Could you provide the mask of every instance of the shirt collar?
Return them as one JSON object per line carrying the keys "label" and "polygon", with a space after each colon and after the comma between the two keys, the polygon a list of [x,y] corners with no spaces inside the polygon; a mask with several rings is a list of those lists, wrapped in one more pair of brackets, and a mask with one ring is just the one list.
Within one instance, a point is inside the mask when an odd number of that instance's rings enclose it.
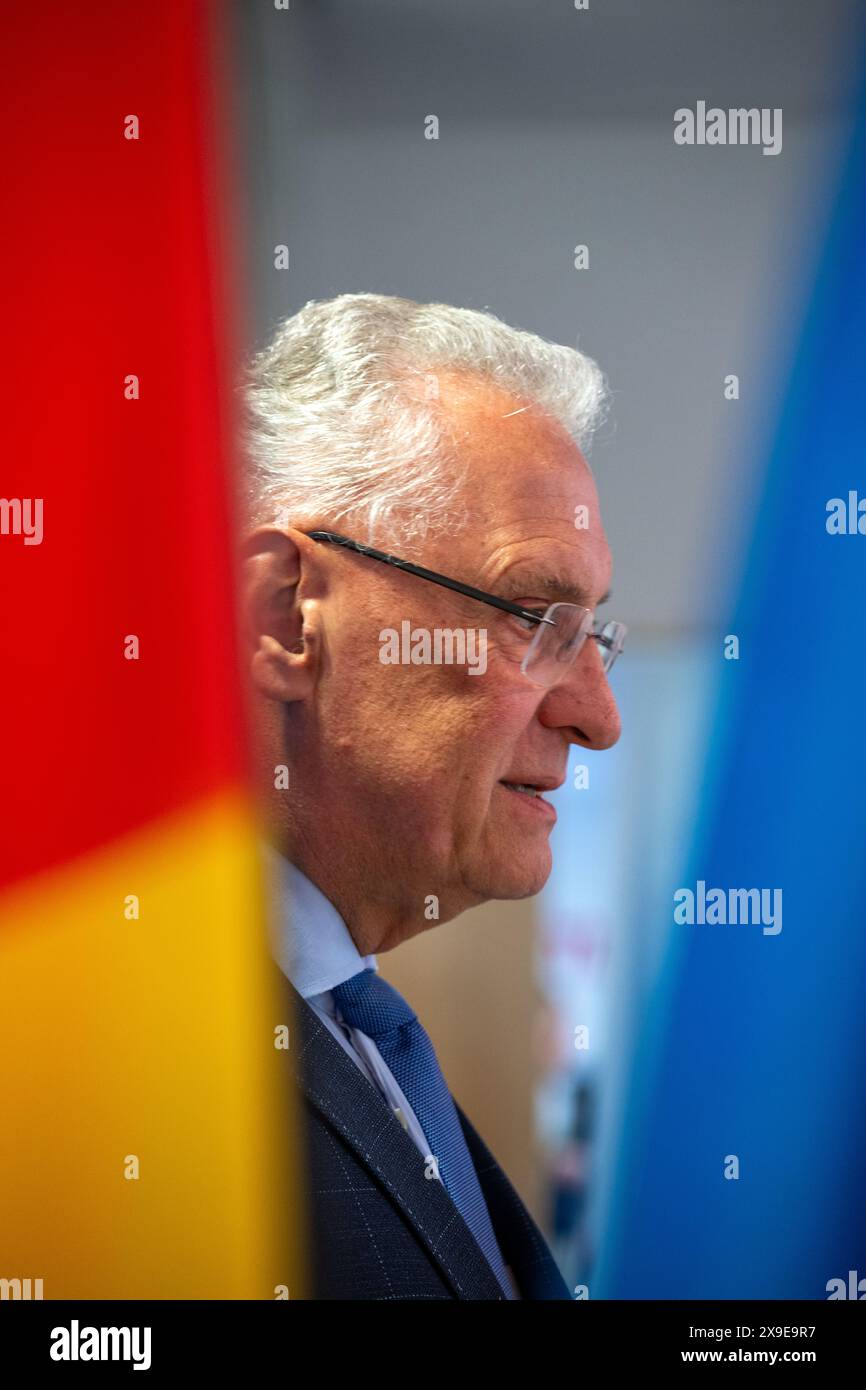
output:
{"label": "shirt collar", "polygon": [[272,951],[282,971],[305,999],[332,989],[367,968],[378,970],[375,956],[360,954],[342,917],[321,891],[302,871],[266,843],[263,848],[271,884],[271,913]]}

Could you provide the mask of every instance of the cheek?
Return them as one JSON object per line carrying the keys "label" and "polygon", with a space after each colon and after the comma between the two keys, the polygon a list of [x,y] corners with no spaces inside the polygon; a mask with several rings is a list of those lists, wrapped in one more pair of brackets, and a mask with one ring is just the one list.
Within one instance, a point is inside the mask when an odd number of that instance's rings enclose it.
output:
{"label": "cheek", "polygon": [[491,778],[496,781],[511,760],[513,747],[528,733],[540,702],[537,694],[511,679],[513,672],[493,660],[482,674],[471,674],[466,666],[393,664],[380,661],[379,626],[374,622],[347,648],[331,649],[327,680],[321,693],[320,718],[334,753],[381,787],[414,784],[416,796],[425,797],[425,788],[448,804],[457,797],[471,797],[472,791],[489,796]]}
{"label": "cheek", "polygon": [[453,749],[451,767],[453,773],[457,772],[461,781],[486,773],[487,777],[478,781],[478,790],[489,796],[491,779],[496,782],[514,760],[514,750],[527,738],[539,700],[525,692],[509,693],[499,684],[476,692],[475,697],[455,706],[451,723]]}

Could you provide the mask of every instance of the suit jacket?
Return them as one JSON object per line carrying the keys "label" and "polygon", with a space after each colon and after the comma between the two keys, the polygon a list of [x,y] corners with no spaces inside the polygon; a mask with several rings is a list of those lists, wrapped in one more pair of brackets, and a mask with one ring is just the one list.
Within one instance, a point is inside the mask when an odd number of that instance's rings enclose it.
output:
{"label": "suit jacket", "polygon": [[[440,1181],[426,1179],[418,1149],[384,1100],[290,983],[281,975],[281,986],[290,991],[295,1022],[287,1057],[293,1081],[299,1087],[307,1164],[312,1296],[317,1299],[384,1300],[448,1300],[505,1299],[501,1289],[484,1255]],[[457,1104],[458,1115],[505,1262],[510,1265],[524,1300],[571,1298],[541,1232],[495,1158]]]}

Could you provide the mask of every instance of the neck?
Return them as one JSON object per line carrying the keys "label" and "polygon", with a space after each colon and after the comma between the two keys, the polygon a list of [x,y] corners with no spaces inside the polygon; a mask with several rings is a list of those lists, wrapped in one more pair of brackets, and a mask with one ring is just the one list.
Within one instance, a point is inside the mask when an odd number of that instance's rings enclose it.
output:
{"label": "neck", "polygon": [[312,881],[336,909],[345,923],[360,955],[382,954],[425,930],[442,924],[458,915],[468,904],[449,904],[444,897],[434,904],[421,888],[406,883],[390,864],[383,868],[368,844],[351,850],[337,831],[322,845],[296,826],[285,826],[271,832],[272,845]]}

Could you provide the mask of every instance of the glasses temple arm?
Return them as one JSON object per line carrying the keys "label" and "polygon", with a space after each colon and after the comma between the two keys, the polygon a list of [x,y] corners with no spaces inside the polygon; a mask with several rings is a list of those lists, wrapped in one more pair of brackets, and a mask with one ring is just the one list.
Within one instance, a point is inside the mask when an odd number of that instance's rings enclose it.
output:
{"label": "glasses temple arm", "polygon": [[530,621],[555,625],[554,621],[511,602],[486,593],[473,587],[397,557],[329,531],[314,531],[305,533],[312,539],[337,544],[449,589]]}

